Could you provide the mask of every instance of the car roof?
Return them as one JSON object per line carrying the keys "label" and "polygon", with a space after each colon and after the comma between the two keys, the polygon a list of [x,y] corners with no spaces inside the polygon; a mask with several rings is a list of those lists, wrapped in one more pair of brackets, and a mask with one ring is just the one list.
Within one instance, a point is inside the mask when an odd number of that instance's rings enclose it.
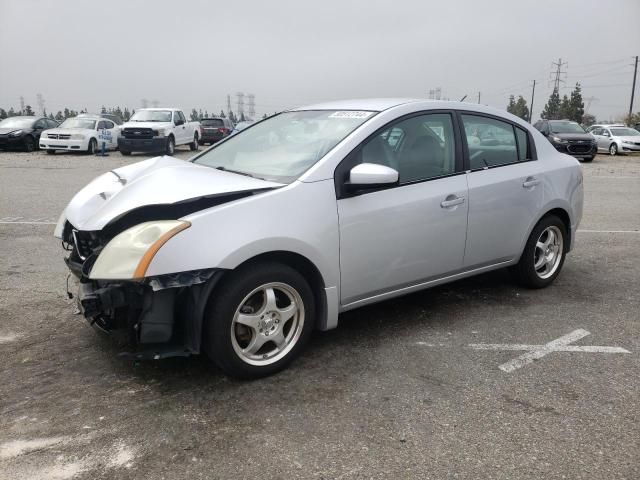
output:
{"label": "car roof", "polygon": [[404,98],[371,98],[369,99],[360,99],[340,100],[314,104],[301,107],[292,108],[293,111],[310,110],[354,110],[375,111],[379,112],[402,104],[422,101],[418,99]]}

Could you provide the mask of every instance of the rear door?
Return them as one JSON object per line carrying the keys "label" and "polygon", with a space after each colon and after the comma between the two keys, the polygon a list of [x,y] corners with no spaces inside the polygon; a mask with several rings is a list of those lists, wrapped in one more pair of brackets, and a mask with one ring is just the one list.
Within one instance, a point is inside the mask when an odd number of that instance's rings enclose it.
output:
{"label": "rear door", "polygon": [[506,261],[518,256],[532,219],[536,217],[542,205],[544,177],[539,163],[536,159],[535,145],[532,138],[525,129],[495,117],[463,112],[460,117],[465,133],[465,162],[468,169],[469,203],[469,215],[464,263],[465,269],[473,269]]}

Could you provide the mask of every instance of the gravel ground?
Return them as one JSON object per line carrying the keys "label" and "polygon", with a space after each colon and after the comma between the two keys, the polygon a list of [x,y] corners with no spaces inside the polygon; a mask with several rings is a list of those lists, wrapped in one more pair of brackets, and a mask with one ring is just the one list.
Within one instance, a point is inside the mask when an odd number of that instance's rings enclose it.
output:
{"label": "gravel ground", "polygon": [[[315,334],[306,352],[284,373],[262,380],[244,383],[228,379],[201,357],[137,363],[117,357],[115,347],[88,327],[65,295],[66,270],[60,245],[52,236],[53,224],[73,193],[101,172],[148,157],[122,157],[116,152],[105,158],[71,154],[0,153],[0,381],[0,479],[172,479],[291,478],[332,479],[406,478],[525,479],[640,479],[640,313],[640,261],[640,157],[599,157],[585,166],[585,214],[577,240],[555,285],[540,292],[517,288],[502,270],[343,314],[338,330]],[[497,367],[524,352],[472,349],[469,344],[542,344],[580,329],[591,333],[574,344],[621,347],[630,353],[554,352],[509,374]],[[176,156],[187,159],[191,152],[180,150]]]}

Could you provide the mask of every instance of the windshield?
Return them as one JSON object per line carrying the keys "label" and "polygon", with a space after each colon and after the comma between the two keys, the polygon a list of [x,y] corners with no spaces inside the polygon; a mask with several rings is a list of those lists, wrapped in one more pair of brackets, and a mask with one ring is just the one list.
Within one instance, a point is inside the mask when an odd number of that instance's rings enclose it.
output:
{"label": "windshield", "polygon": [[201,125],[203,126],[210,127],[221,127],[225,126],[223,120],[219,119],[205,119],[201,121]]}
{"label": "windshield", "polygon": [[62,123],[58,128],[67,128],[84,129],[88,129],[92,130],[95,128],[96,122],[95,120],[86,119],[78,118],[69,118]]}
{"label": "windshield", "polygon": [[288,183],[294,180],[319,160],[339,142],[360,125],[376,113],[366,111],[302,111],[281,113],[257,124],[229,138],[218,146],[206,152],[194,160],[194,163],[245,174],[259,178],[284,183]]}
{"label": "windshield", "polygon": [[615,136],[640,136],[640,132],[634,129],[630,128],[611,128],[610,130],[612,135]]}
{"label": "windshield", "polygon": [[11,117],[6,119],[5,119],[0,122],[0,128],[26,128],[31,127],[35,120],[36,119],[30,118]]}
{"label": "windshield", "polygon": [[135,122],[171,122],[172,115],[170,111],[141,110],[135,113],[130,119],[130,121]]}
{"label": "windshield", "polygon": [[586,131],[578,124],[574,122],[550,122],[550,128],[552,133],[586,133]]}

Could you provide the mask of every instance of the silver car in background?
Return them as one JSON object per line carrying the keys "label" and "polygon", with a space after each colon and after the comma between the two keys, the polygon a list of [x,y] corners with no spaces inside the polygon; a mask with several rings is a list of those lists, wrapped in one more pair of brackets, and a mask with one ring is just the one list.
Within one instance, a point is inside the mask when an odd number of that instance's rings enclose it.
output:
{"label": "silver car in background", "polygon": [[499,268],[510,267],[519,283],[531,288],[547,287],[556,279],[574,242],[583,207],[583,178],[579,161],[558,151],[531,125],[506,112],[475,104],[404,99],[373,99],[325,103],[279,113],[227,138],[187,162],[164,156],[124,166],[98,177],[72,198],[54,232],[69,253],[65,262],[79,281],[78,299],[85,317],[92,325],[112,333],[123,332],[137,355],[157,358],[206,352],[225,373],[242,378],[254,378],[280,371],[300,353],[314,329],[335,329],[341,312]]}
{"label": "silver car in background", "polygon": [[614,156],[620,153],[625,153],[640,152],[640,132],[633,128],[627,127],[623,125],[594,125],[587,131],[596,139],[598,151],[608,152],[610,155]]}

